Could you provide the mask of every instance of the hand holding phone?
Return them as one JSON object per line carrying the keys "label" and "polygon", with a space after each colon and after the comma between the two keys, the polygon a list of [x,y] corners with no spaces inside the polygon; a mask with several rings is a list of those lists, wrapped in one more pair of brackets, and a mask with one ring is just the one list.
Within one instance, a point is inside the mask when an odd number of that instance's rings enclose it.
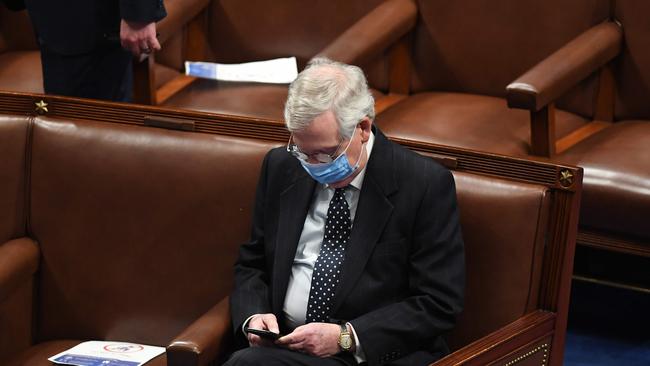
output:
{"label": "hand holding phone", "polygon": [[261,337],[262,338],[274,341],[283,336],[282,335],[268,330],[267,330],[245,327],[245,332],[257,335]]}

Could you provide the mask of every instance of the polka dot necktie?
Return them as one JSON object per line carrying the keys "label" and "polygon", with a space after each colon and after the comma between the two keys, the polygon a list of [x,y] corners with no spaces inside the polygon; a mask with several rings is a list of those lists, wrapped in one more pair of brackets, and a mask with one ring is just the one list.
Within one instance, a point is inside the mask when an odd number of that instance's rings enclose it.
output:
{"label": "polka dot necktie", "polygon": [[315,322],[327,322],[335,290],[339,282],[341,266],[344,260],[345,249],[351,232],[351,220],[349,207],[344,194],[346,188],[337,188],[330,202],[326,217],[324,237],[312,276],[311,286],[306,316],[306,323]]}

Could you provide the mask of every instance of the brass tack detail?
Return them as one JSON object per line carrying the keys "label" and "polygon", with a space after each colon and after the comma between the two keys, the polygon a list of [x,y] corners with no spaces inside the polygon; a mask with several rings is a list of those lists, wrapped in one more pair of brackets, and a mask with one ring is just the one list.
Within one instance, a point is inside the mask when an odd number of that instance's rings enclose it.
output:
{"label": "brass tack detail", "polygon": [[573,184],[574,180],[574,175],[571,171],[567,169],[564,169],[560,171],[559,180],[562,187],[569,187]]}
{"label": "brass tack detail", "polygon": [[530,357],[538,352],[542,351],[543,353],[542,361],[541,366],[545,366],[547,362],[548,358],[548,343],[545,343],[531,350],[504,364],[504,366],[511,366],[516,364]]}
{"label": "brass tack detail", "polygon": [[35,102],[35,107],[36,105],[35,112],[38,114],[42,115],[48,112],[48,107],[47,109],[48,104],[45,101],[41,100],[39,102]]}

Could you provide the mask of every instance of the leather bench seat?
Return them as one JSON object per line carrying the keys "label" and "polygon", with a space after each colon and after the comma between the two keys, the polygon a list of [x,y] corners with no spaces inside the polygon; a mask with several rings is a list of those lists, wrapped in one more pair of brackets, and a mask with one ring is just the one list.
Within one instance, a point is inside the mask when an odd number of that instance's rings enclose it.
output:
{"label": "leather bench seat", "polygon": [[[530,154],[530,117],[527,111],[508,109],[505,99],[495,97],[472,94],[433,92],[415,94],[392,106],[376,117],[376,124],[389,136],[444,145],[451,145],[469,149],[489,152],[512,156],[526,156]],[[556,114],[557,136],[562,137],[588,122],[587,120],[575,114],[557,109]]]}
{"label": "leather bench seat", "polygon": [[584,189],[581,204],[581,212],[580,225],[586,229],[604,230],[612,233],[640,238],[650,247],[650,226],[647,221],[650,214],[650,122],[643,120],[617,122],[584,140],[556,158],[555,160],[584,167]]}
{"label": "leather bench seat", "polygon": [[[130,125],[105,121],[137,115],[153,117],[167,113],[178,117],[177,111],[97,102],[51,98],[50,107],[63,112],[49,116],[0,116],[0,154],[12,158],[0,161],[0,185],[0,209],[12,214],[0,216],[0,265],[0,287],[10,291],[0,294],[0,331],[13,337],[0,337],[0,364],[14,366],[48,365],[47,358],[84,340],[112,340],[167,346],[167,359],[160,357],[152,365],[163,365],[178,356],[175,366],[227,354],[231,333],[226,296],[231,292],[234,264],[240,244],[247,240],[259,170],[266,151],[285,142]],[[453,351],[474,347],[471,342],[517,342],[528,351],[531,342],[545,342],[548,349],[561,354],[561,342],[552,343],[547,336],[555,331],[561,341],[567,309],[566,303],[552,303],[541,294],[552,291],[554,297],[567,298],[570,270],[563,271],[572,255],[571,231],[575,226],[566,225],[578,215],[569,195],[557,202],[553,200],[567,191],[554,191],[553,185],[511,179],[511,167],[505,167],[502,176],[481,174],[467,169],[454,170],[466,253],[467,271],[465,308],[448,340]],[[201,120],[196,126],[237,134],[266,131],[277,138],[280,127],[252,121]],[[517,358],[510,345],[501,344],[497,357]],[[486,166],[501,161],[485,154],[471,153],[471,159],[485,159]],[[522,336],[521,323],[538,334]],[[31,96],[18,96],[18,100],[31,102]],[[188,120],[204,116],[187,113]],[[496,347],[472,352],[495,352]]]}

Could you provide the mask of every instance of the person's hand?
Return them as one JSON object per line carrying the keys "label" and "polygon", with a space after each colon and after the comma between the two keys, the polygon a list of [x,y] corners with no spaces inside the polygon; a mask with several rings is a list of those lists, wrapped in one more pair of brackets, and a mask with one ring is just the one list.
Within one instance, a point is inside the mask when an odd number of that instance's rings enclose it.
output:
{"label": "person's hand", "polygon": [[[254,328],[259,329],[268,330],[272,332],[279,333],[279,329],[277,321],[275,315],[271,313],[265,314],[255,314],[249,321],[247,326],[250,328]],[[261,338],[260,336],[250,333],[247,336],[247,338],[251,347],[270,347],[274,345],[273,341]]]}
{"label": "person's hand", "polygon": [[340,333],[340,326],[336,324],[326,323],[310,323],[298,327],[291,333],[278,339],[275,344],[287,347],[292,350],[301,352],[320,357],[328,357],[336,354],[340,352],[338,341]]}
{"label": "person's hand", "polygon": [[160,50],[161,48],[156,36],[156,22],[147,23],[133,22],[122,19],[120,29],[120,42],[122,47],[130,51],[136,57],[156,51]]}

